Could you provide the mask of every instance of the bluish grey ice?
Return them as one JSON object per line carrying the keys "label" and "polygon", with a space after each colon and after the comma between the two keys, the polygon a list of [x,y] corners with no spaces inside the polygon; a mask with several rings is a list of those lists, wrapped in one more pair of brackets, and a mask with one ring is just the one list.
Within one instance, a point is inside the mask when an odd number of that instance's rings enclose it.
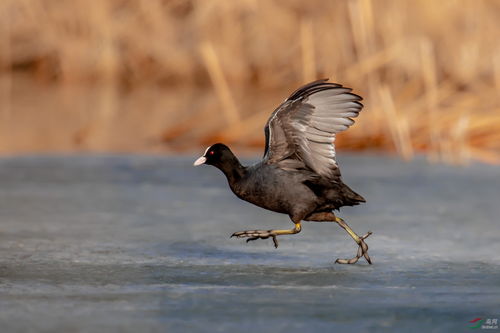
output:
{"label": "bluish grey ice", "polygon": [[193,157],[109,156],[37,156],[0,159],[0,325],[2,332],[308,332],[356,331],[377,332],[397,331],[414,332],[469,331],[469,321],[477,317],[500,319],[500,168],[478,164],[462,167],[430,165],[422,158],[408,164],[388,157],[371,155],[357,156],[341,156],[340,162],[345,182],[368,200],[366,204],[341,210],[340,214],[358,234],[374,231],[367,241],[374,264],[334,265],[334,259],[353,256],[356,245],[341,228],[332,223],[304,223],[301,234],[281,237],[279,249],[275,250],[270,239],[248,243],[229,237],[232,232],[249,229],[288,228],[292,226],[287,216],[262,210],[238,199],[231,193],[222,174],[213,167],[192,167]]}

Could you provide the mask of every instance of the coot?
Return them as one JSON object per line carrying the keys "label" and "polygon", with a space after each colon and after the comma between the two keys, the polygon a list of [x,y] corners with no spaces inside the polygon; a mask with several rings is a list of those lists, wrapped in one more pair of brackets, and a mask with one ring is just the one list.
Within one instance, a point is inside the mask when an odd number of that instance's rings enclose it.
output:
{"label": "coot", "polygon": [[349,128],[354,122],[353,118],[357,117],[363,106],[360,102],[362,98],[340,84],[330,83],[323,79],[306,84],[295,91],[272,113],[265,127],[266,146],[262,161],[250,166],[242,166],[236,157],[226,145],[218,143],[208,147],[203,155],[194,162],[195,166],[206,164],[215,166],[225,174],[231,189],[239,198],[271,211],[288,214],[295,226],[290,230],[252,230],[236,232],[231,237],[245,238],[249,241],[272,238],[276,249],[278,245],[277,236],[300,233],[302,221],[327,222],[335,222],[345,230],[358,245],[357,255],[350,259],[337,259],[336,263],[353,264],[363,257],[371,264],[367,246],[364,240],[371,232],[359,237],[343,220],[332,212],[343,206],[353,206],[365,201],[363,197],[356,193],[343,183],[337,162],[334,143],[336,134]]}

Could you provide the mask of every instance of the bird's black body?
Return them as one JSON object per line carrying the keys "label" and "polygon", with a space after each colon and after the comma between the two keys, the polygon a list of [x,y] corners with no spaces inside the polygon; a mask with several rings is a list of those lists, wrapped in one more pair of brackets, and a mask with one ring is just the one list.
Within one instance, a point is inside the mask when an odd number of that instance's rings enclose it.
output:
{"label": "bird's black body", "polygon": [[272,211],[289,215],[296,227],[291,230],[253,230],[234,233],[233,236],[246,237],[250,240],[272,237],[276,248],[278,244],[275,236],[298,233],[301,229],[300,221],[323,221],[336,222],[350,234],[360,247],[356,257],[348,260],[338,259],[338,263],[355,263],[362,255],[371,263],[364,240],[370,233],[363,237],[357,236],[343,220],[335,216],[332,211],[344,206],[353,206],[365,201],[363,197],[356,193],[343,183],[337,162],[334,144],[337,133],[345,130],[354,123],[353,118],[357,117],[362,108],[361,97],[352,93],[350,88],[320,80],[303,86],[293,93],[272,113],[265,127],[266,145],[263,160],[251,166],[242,166],[236,157],[226,145],[219,143],[210,146],[193,165],[208,164],[218,168],[226,175],[231,190],[241,199]]}
{"label": "bird's black body", "polygon": [[[344,206],[353,206],[365,201],[363,197],[357,194],[340,180],[333,182],[307,169],[297,170],[284,170],[272,164],[267,164],[262,161],[248,167],[242,166],[227,146],[219,143],[211,147],[212,154],[214,160],[222,156],[223,163],[213,162],[214,166],[218,167],[227,177],[230,188],[239,198],[266,209],[280,213],[288,214],[292,220],[299,219],[305,219],[314,213],[331,211]],[[205,164],[212,164],[210,157]]]}

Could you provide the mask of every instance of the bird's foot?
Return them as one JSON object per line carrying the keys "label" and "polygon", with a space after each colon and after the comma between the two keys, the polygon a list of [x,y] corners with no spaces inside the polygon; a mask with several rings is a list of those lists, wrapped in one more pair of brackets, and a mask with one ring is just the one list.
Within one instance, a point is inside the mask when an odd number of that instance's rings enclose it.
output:
{"label": "bird's foot", "polygon": [[270,237],[272,238],[275,248],[278,248],[278,244],[277,235],[287,235],[296,234],[301,231],[301,223],[297,222],[292,230],[287,230],[253,230],[237,232],[231,235],[231,237],[243,238],[247,238],[246,242],[247,242],[259,239],[266,239]]}
{"label": "bird's foot", "polygon": [[246,242],[253,241],[259,239],[267,239],[270,237],[272,238],[275,248],[279,248],[278,247],[277,233],[274,232],[274,230],[246,230],[248,231],[243,231],[232,233],[231,237],[243,238],[247,238]]}
{"label": "bird's foot", "polygon": [[359,258],[364,257],[369,264],[372,264],[371,260],[368,254],[368,245],[363,241],[373,233],[370,230],[365,236],[359,237],[358,250],[356,256],[350,259],[338,259],[334,262],[336,263],[343,264],[352,264],[356,263],[359,259]]}

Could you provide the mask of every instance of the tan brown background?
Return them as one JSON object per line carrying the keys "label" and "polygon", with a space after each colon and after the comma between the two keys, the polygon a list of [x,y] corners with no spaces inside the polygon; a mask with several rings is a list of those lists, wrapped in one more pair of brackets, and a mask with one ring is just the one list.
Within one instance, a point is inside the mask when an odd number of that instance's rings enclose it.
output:
{"label": "tan brown background", "polygon": [[338,145],[347,149],[378,149],[397,153],[406,158],[425,151],[430,159],[462,164],[473,158],[493,163],[500,162],[500,0],[391,1],[365,0],[332,1],[208,0],[114,0],[98,1],[76,0],[2,0],[0,7],[0,154],[42,152],[172,152],[202,150],[206,144],[221,140],[242,151],[262,148],[264,138],[262,128],[270,112],[297,86],[311,80],[326,77],[350,87],[365,98],[365,108],[356,125],[337,140]]}

